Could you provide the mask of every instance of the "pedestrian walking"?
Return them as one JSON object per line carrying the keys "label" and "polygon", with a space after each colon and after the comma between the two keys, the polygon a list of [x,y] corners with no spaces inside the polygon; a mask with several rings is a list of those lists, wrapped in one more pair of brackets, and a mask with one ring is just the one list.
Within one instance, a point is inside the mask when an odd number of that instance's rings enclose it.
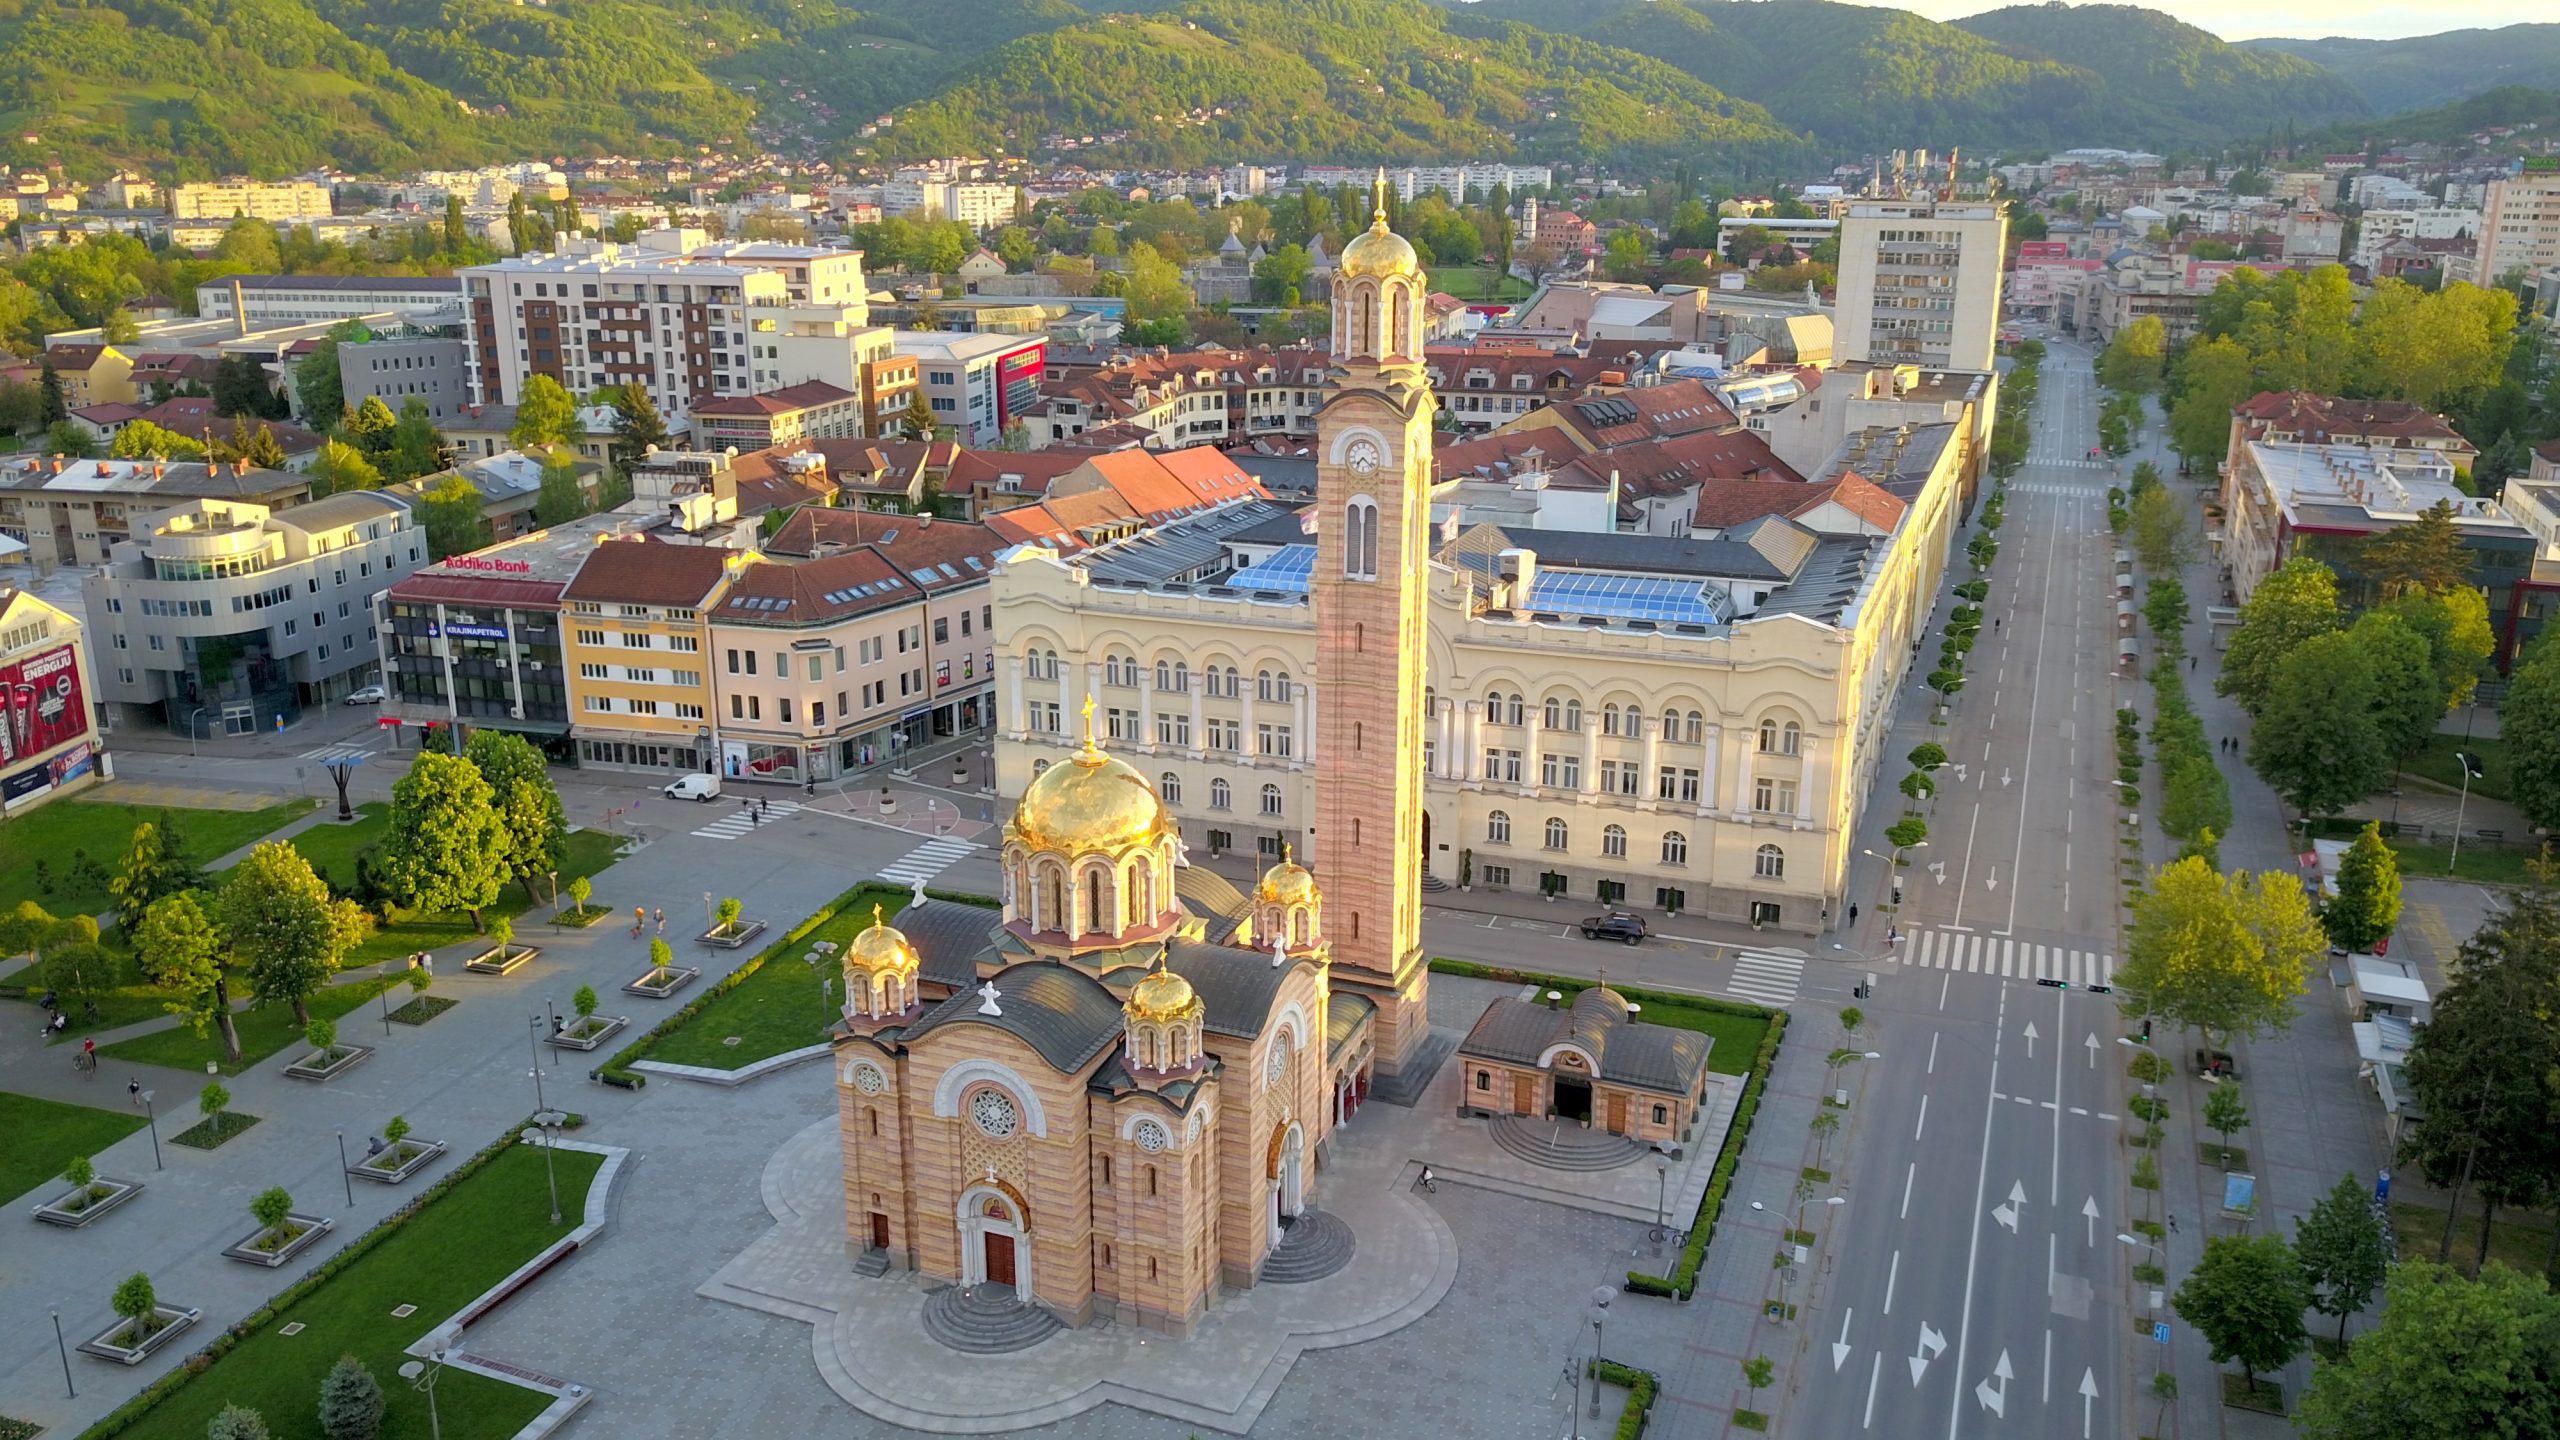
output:
{"label": "pedestrian walking", "polygon": [[137,1107],[141,1105],[141,1092],[142,1088],[138,1077],[129,1080],[128,1089],[129,1101]]}
{"label": "pedestrian walking", "polygon": [[814,775],[804,780],[804,797],[814,800]]}
{"label": "pedestrian walking", "polygon": [[647,921],[646,907],[635,905],[634,918],[633,938],[637,938],[645,933]]}
{"label": "pedestrian walking", "polygon": [[94,1037],[85,1037],[82,1046],[82,1069],[94,1081],[97,1063]]}
{"label": "pedestrian walking", "polygon": [[2196,670],[2198,663],[2199,657],[2190,655],[2190,667],[2191,673]]}
{"label": "pedestrian walking", "polygon": [[419,959],[420,968],[424,971],[429,980],[432,981],[434,973],[433,968],[433,957],[431,952],[421,952]]}
{"label": "pedestrian walking", "polygon": [[655,912],[656,934],[663,938],[666,919],[663,907],[659,907]]}
{"label": "pedestrian walking", "polygon": [[1853,902],[1848,909],[1848,922],[1851,927],[1855,926],[1859,918],[1860,908],[1858,904]]}
{"label": "pedestrian walking", "polygon": [[2179,1228],[2176,1217],[2173,1212],[2168,1215],[2167,1220],[2168,1228],[2171,1233],[2177,1233]]}

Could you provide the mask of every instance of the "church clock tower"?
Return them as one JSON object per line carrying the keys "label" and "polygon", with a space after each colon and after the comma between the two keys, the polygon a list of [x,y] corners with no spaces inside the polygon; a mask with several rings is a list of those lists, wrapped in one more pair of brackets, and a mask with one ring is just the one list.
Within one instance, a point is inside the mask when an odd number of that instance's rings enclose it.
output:
{"label": "church clock tower", "polygon": [[1323,874],[1335,988],[1365,995],[1379,1006],[1373,1032],[1382,1088],[1392,1097],[1427,1080],[1427,1070],[1400,1073],[1423,1053],[1428,1036],[1427,972],[1420,944],[1420,878],[1424,868],[1423,754],[1426,578],[1434,398],[1423,364],[1425,277],[1412,245],[1387,229],[1382,171],[1374,223],[1343,249],[1334,282],[1329,392],[1317,418],[1318,491],[1317,560],[1310,588],[1317,633],[1317,860]]}

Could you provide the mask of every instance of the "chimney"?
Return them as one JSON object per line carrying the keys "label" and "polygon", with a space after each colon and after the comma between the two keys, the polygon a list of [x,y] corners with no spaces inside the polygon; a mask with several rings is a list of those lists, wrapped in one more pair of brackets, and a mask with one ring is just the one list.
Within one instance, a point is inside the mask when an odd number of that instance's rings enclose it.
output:
{"label": "chimney", "polygon": [[248,460],[244,457],[235,458],[233,463],[235,476],[245,477],[249,468]]}
{"label": "chimney", "polygon": [[251,333],[245,312],[244,288],[237,276],[231,278],[229,287],[234,310],[234,324],[235,336],[245,337]]}
{"label": "chimney", "polygon": [[56,451],[52,456],[51,473],[58,475],[63,472],[65,460],[65,453]]}
{"label": "chimney", "polygon": [[152,478],[156,481],[165,478],[165,462],[155,460],[152,467]]}

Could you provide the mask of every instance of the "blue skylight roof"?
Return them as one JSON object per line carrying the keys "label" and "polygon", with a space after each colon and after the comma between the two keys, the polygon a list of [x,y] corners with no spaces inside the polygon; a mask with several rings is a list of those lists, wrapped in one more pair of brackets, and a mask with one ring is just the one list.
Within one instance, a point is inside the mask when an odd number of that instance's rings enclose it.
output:
{"label": "blue skylight roof", "polygon": [[1724,619],[1703,583],[1697,580],[1655,576],[1634,576],[1564,571],[1540,571],[1536,577],[1528,610],[1562,614],[1671,623],[1719,624]]}
{"label": "blue skylight roof", "polygon": [[1282,547],[1267,559],[1248,568],[1235,571],[1226,583],[1235,587],[1301,593],[1307,592],[1316,556],[1316,547],[1311,544],[1293,544]]}

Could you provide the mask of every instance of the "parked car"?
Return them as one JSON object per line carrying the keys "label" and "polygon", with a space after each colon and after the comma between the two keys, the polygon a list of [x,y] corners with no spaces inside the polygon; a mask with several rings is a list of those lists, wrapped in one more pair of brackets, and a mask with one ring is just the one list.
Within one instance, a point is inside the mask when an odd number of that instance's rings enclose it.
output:
{"label": "parked car", "polygon": [[2198,1073],[2211,1077],[2238,1079],[2233,1057],[2227,1052],[2200,1048],[2195,1051],[2195,1063]]}
{"label": "parked car", "polygon": [[1584,938],[1592,940],[1618,940],[1629,945],[1637,944],[1645,938],[1648,932],[1646,922],[1642,917],[1622,911],[1613,911],[1581,921],[1578,928]]}
{"label": "parked car", "polygon": [[721,790],[720,778],[714,774],[698,772],[682,776],[664,787],[662,792],[667,798],[699,801],[706,803],[719,797]]}
{"label": "parked car", "polygon": [[350,692],[341,703],[351,706],[378,704],[384,703],[388,697],[384,686],[378,685],[367,685]]}

